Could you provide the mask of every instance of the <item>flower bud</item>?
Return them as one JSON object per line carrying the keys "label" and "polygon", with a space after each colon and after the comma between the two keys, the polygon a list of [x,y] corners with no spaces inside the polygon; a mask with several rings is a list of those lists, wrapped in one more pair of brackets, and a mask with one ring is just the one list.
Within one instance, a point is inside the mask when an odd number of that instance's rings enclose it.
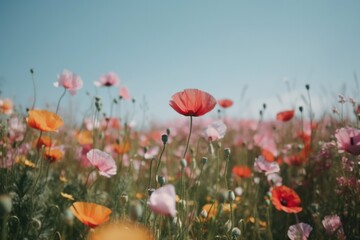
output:
{"label": "flower bud", "polygon": [[231,153],[231,149],[229,148],[225,148],[224,150],[224,154],[227,159],[229,157]]}
{"label": "flower bud", "polygon": [[169,137],[170,133],[170,129],[168,127],[166,130],[166,133]]}
{"label": "flower bud", "polygon": [[308,84],[305,85],[306,90],[309,90],[310,89],[310,85]]}
{"label": "flower bud", "polygon": [[202,157],[200,161],[202,165],[204,165],[208,162],[208,158],[206,157]]}
{"label": "flower bud", "polygon": [[161,136],[162,141],[164,145],[167,143],[168,139],[168,135],[164,134]]}
{"label": "flower bud", "polygon": [[128,201],[128,195],[126,193],[122,193],[120,197],[120,201],[124,206]]}
{"label": "flower bud", "polygon": [[231,235],[232,239],[238,239],[241,235],[241,230],[239,228],[235,227],[231,230]]}
{"label": "flower bud", "polygon": [[157,180],[161,187],[162,186],[166,183],[166,180],[164,176],[157,176]]}
{"label": "flower bud", "polygon": [[180,164],[182,168],[185,168],[187,165],[187,161],[185,159],[181,159]]}
{"label": "flower bud", "polygon": [[231,190],[229,190],[228,194],[228,198],[230,202],[233,202],[235,199],[235,195],[233,191]]}

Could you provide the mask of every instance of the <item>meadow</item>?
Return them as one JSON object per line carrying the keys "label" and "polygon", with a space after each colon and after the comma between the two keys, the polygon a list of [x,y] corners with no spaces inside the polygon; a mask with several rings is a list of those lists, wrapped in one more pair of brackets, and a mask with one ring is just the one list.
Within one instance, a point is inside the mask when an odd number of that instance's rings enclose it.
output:
{"label": "meadow", "polygon": [[[338,109],[330,109],[321,116],[314,117],[311,102],[311,84],[303,87],[306,104],[290,109],[284,109],[271,119],[262,119],[267,109],[266,102],[260,109],[258,119],[240,119],[227,116],[226,111],[234,105],[233,99],[215,99],[211,94],[199,89],[179,89],[169,100],[169,110],[178,112],[178,118],[165,124],[151,124],[146,130],[132,126],[132,116],[114,110],[126,104],[130,106],[135,103],[126,88],[120,89],[119,95],[113,98],[109,112],[104,111],[102,100],[96,96],[89,95],[89,110],[80,123],[71,124],[59,112],[63,97],[77,94],[83,86],[81,78],[72,72],[63,71],[54,85],[62,94],[56,107],[37,109],[35,102],[26,110],[21,109],[10,99],[0,96],[0,239],[55,239],[59,240],[90,239],[114,240],[171,239],[209,239],[228,240],[263,239],[360,239],[360,138],[359,121],[360,111],[356,99],[338,95]],[[115,88],[120,80],[115,73],[108,73],[93,84],[101,89]],[[344,107],[351,109],[351,117],[342,111]],[[216,117],[208,118],[210,111],[217,111]]]}

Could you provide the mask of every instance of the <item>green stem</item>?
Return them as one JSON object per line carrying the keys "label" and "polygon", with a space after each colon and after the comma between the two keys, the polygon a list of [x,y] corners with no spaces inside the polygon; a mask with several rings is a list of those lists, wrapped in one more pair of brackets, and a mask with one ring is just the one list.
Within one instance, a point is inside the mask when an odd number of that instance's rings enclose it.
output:
{"label": "green stem", "polygon": [[64,90],[62,94],[59,99],[56,110],[55,114],[56,113],[57,114],[59,109],[60,103],[62,99],[66,93],[66,88],[64,88]]}
{"label": "green stem", "polygon": [[190,127],[189,133],[186,144],[185,150],[183,156],[184,160],[186,156],[186,155],[189,145],[189,143],[192,131],[192,116],[190,116],[190,125],[189,129]]}
{"label": "green stem", "polygon": [[[155,177],[155,183],[156,185],[156,180],[158,179],[156,179],[158,171],[160,167],[162,157],[166,147],[166,143],[164,143],[163,146],[162,150],[159,157],[156,169],[154,179]],[[150,176],[151,178],[151,175]]]}

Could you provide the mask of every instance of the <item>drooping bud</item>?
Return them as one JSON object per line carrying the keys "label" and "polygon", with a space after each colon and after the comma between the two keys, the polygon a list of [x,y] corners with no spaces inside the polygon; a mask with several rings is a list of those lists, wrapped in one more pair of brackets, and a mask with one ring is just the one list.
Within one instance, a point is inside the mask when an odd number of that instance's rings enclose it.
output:
{"label": "drooping bud", "polygon": [[206,157],[202,157],[200,161],[202,165],[204,165],[208,162],[208,158]]}
{"label": "drooping bud", "polygon": [[187,161],[185,159],[181,159],[180,164],[182,168],[185,168],[187,165]]}

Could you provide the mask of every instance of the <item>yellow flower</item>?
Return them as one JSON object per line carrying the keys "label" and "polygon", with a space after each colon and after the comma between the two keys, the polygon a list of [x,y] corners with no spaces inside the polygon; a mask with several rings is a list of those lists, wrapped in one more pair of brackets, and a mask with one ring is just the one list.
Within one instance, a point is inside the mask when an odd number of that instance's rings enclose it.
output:
{"label": "yellow flower", "polygon": [[62,197],[66,199],[71,201],[75,201],[74,197],[70,194],[65,193],[63,192],[60,193]]}

